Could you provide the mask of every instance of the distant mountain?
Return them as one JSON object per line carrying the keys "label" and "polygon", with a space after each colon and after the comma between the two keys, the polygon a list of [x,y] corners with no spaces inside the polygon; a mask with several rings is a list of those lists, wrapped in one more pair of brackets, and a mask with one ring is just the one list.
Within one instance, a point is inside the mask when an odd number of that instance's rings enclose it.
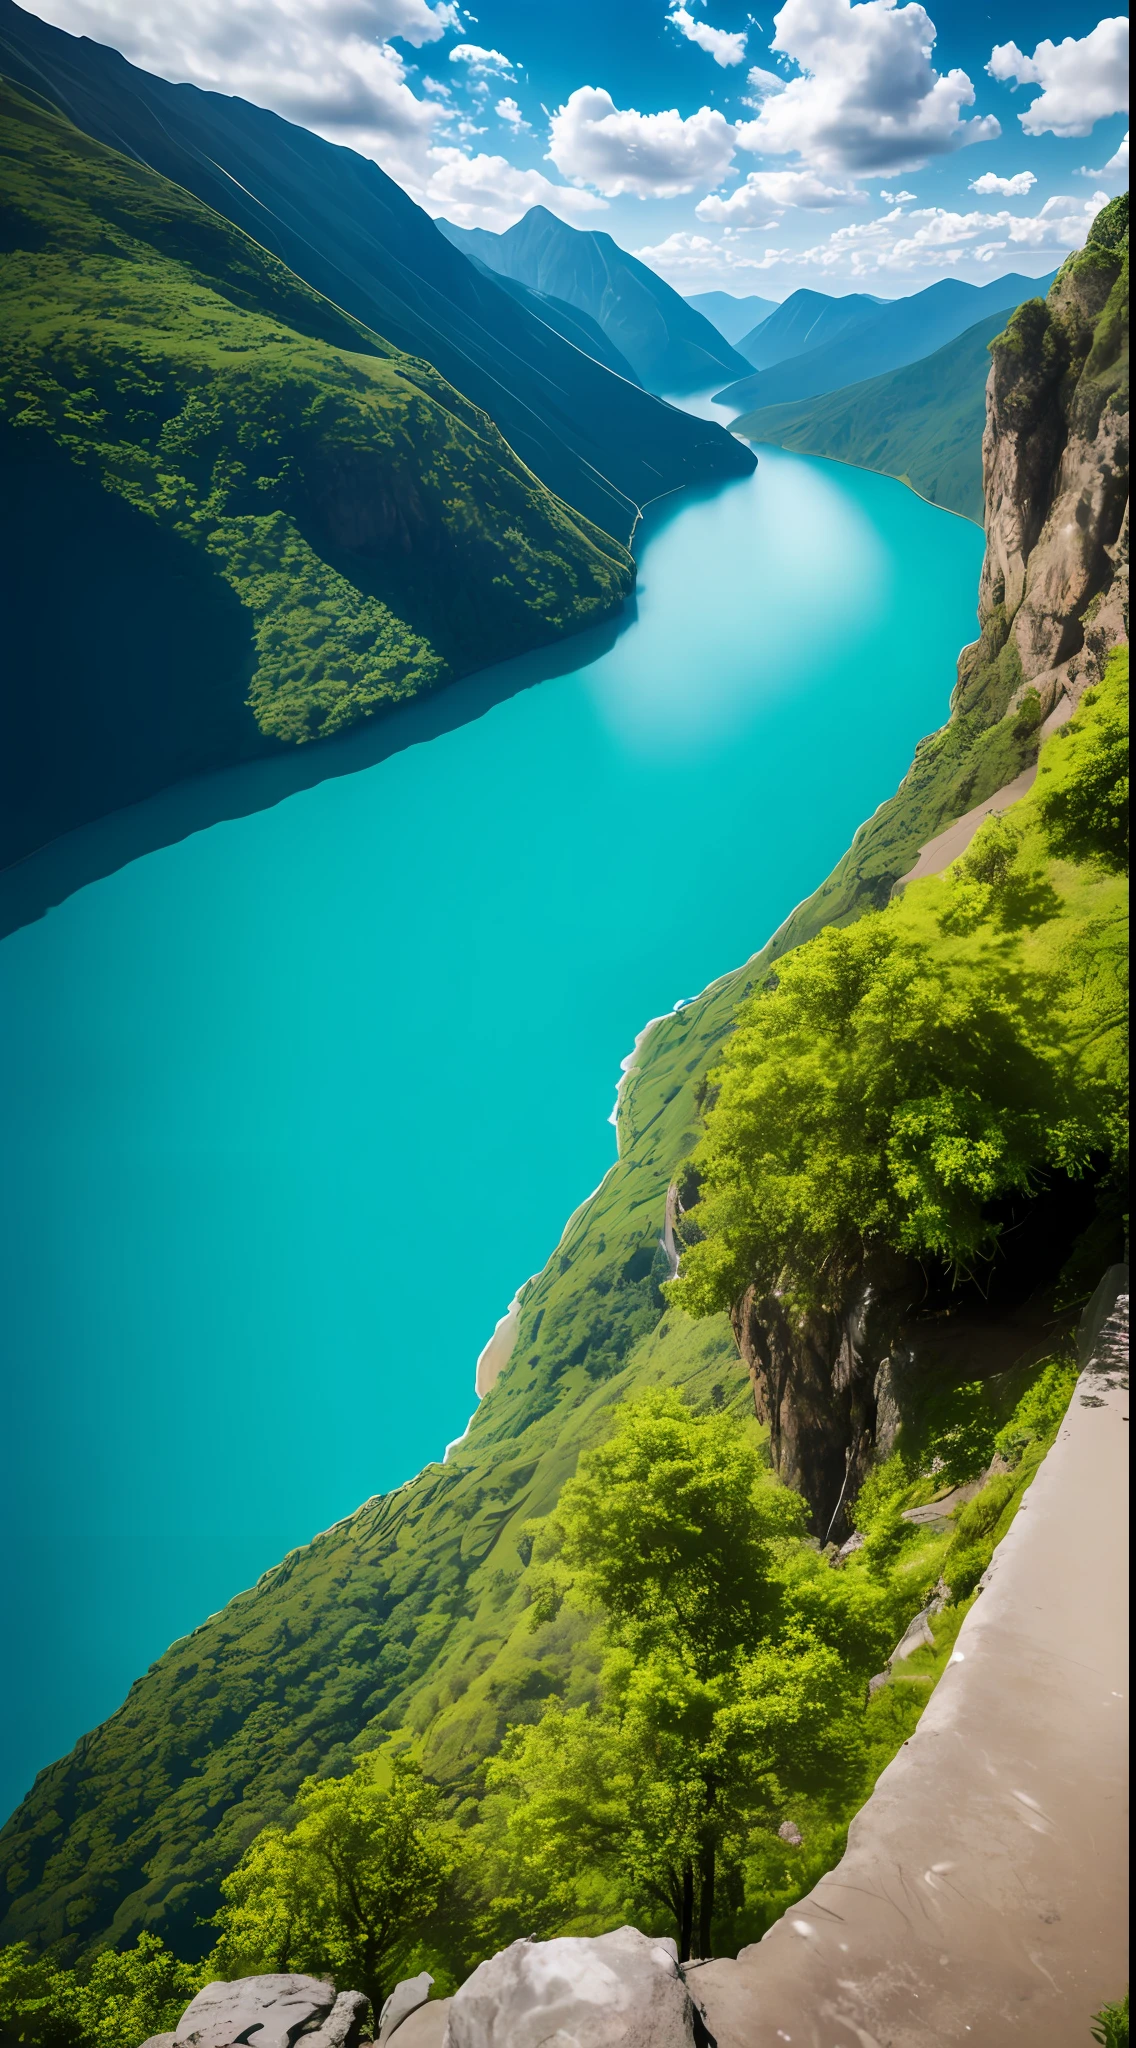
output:
{"label": "distant mountain", "polygon": [[573,229],[539,205],[503,234],[459,228],[443,220],[437,224],[456,247],[475,256],[494,271],[579,308],[596,321],[650,391],[680,393],[702,389],[719,380],[724,369],[735,378],[745,371],[747,360],[730,347],[717,329],[650,268],[620,248],[607,233]]}
{"label": "distant mountain", "polygon": [[739,338],[737,346],[757,370],[765,370],[780,362],[837,340],[873,317],[883,302],[864,293],[835,297],[804,288],[795,292],[769,316]]}
{"label": "distant mountain", "polygon": [[[750,454],[716,424],[695,420],[629,385],[562,332],[547,308],[540,317],[466,260],[379,166],[245,101],[152,77],[100,44],[55,29],[7,0],[0,0],[0,71],[45,96],[87,134],[171,179],[241,228],[318,291],[398,348],[433,365],[492,419],[516,453],[549,488],[625,543],[641,506],[677,488],[743,472]],[[704,385],[738,371],[733,358],[705,370]]]}
{"label": "distant mountain", "polygon": [[624,546],[551,493],[516,455],[489,419],[427,363],[396,350],[185,190],[83,134],[42,99],[0,82],[0,170],[5,198],[0,276],[0,596],[6,655],[0,710],[0,864],[191,774],[335,735],[469,671],[612,616],[634,584],[634,562]]}
{"label": "distant mountain", "polygon": [[740,297],[721,291],[684,295],[687,303],[707,319],[731,345],[738,346],[743,335],[749,334],[777,309],[777,302],[754,296]]}
{"label": "distant mountain", "polygon": [[737,406],[739,413],[834,391],[931,354],[992,312],[1032,296],[1044,297],[1052,277],[1037,280],[1011,273],[981,288],[950,277],[912,296],[884,303],[868,317],[827,341],[731,385],[715,394],[719,401]]}
{"label": "distant mountain", "polygon": [[752,441],[837,459],[900,478],[930,501],[983,522],[982,440],[985,421],[985,389],[990,366],[988,343],[1002,330],[1014,309],[1013,303],[986,317],[932,355],[900,369],[814,399],[773,406],[748,413],[732,423],[732,430]]}
{"label": "distant mountain", "polygon": [[539,321],[550,326],[574,347],[588,354],[616,375],[639,385],[639,381],[629,362],[611,342],[595,320],[565,301],[532,289],[511,278],[496,274],[476,256],[470,256],[468,260]]}

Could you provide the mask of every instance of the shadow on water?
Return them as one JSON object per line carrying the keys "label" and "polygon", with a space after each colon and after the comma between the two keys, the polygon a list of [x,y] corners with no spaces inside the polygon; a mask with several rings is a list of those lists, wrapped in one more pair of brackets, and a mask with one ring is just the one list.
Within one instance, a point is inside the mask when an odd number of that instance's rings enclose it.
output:
{"label": "shadow on water", "polygon": [[[189,779],[61,837],[0,873],[0,939],[39,919],[78,890],[112,874],[132,861],[215,825],[256,813],[329,779],[357,773],[411,747],[428,742],[477,719],[519,693],[589,666],[607,654],[638,616],[634,592],[614,619],[546,647],[508,660],[454,682],[437,694],[396,709],[349,735]],[[689,503],[691,492],[676,494],[676,502]],[[659,530],[653,519],[646,533]]]}

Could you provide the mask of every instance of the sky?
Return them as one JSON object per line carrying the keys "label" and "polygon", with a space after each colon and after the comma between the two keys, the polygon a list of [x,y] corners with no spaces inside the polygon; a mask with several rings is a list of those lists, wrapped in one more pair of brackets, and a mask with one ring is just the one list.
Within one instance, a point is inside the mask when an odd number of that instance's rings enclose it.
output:
{"label": "sky", "polygon": [[113,45],[136,63],[169,79],[242,96],[372,157],[434,216],[501,233],[538,203],[576,227],[605,230],[687,295],[713,289],[780,300],[800,287],[902,296],[952,274],[980,284],[1012,270],[1042,277],[1083,241],[1095,210],[1127,183],[1127,20],[1066,0],[935,4],[933,14],[914,0],[793,0],[758,17],[737,0],[477,0],[477,13],[453,0],[37,0],[33,11],[63,28]]}

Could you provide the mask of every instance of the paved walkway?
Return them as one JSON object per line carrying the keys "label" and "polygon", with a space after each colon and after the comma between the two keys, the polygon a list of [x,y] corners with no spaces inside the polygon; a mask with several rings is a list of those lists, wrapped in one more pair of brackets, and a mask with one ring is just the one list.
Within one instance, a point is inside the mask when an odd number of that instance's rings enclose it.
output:
{"label": "paved walkway", "polygon": [[1091,2048],[1090,2015],[1127,1987],[1127,1296],[1124,1269],[1116,1269],[1095,1314],[1116,1303],[1094,1342],[1057,1441],[1024,1499],[922,1720],[852,1825],[845,1858],[757,1946],[691,1970],[688,1981],[721,2048],[939,2048],[939,2044],[1029,2044],[1029,2048]]}

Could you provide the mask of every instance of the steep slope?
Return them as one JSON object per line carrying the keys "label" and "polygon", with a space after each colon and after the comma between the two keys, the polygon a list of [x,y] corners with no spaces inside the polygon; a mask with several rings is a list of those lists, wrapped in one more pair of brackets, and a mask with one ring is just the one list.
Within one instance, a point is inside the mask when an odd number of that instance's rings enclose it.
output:
{"label": "steep slope", "polygon": [[42,103],[4,86],[0,111],[5,189],[0,417],[7,482],[5,495],[6,673],[2,859],[12,860],[58,833],[204,767],[329,735],[488,661],[546,641],[615,612],[634,581],[627,550],[543,488],[483,414],[425,363],[407,357],[316,293],[235,227],[162,178],[86,137]]}
{"label": "steep slope", "polygon": [[804,288],[793,293],[765,320],[744,335],[736,345],[757,370],[762,372],[781,362],[845,338],[876,315],[883,301],[865,294],[851,294],[839,298]]}
{"label": "steep slope", "polygon": [[[476,1785],[480,1762],[508,1721],[533,1715],[542,1699],[571,1685],[585,1697],[591,1670],[570,1614],[531,1635],[525,1613],[526,1518],[546,1511],[614,1401],[647,1384],[680,1384],[697,1403],[752,1409],[750,1389],[724,1316],[695,1325],[664,1304],[659,1285],[673,1270],[681,1175],[699,1132],[707,1079],[744,999],[782,955],[830,922],[846,923],[887,898],[924,839],[987,788],[996,789],[1037,752],[1037,705],[1008,709],[1016,686],[1004,615],[998,629],[964,653],[951,723],[923,744],[899,792],[862,830],[834,875],[749,962],[643,1034],[619,1095],[619,1162],[568,1225],[544,1271],[523,1290],[512,1351],[454,1455],[302,1548],[154,1664],[114,1717],[43,1774],[0,1840],[10,1905],[0,1938],[60,1942],[68,1954],[153,1924],[189,1953],[209,1940],[195,1923],[216,1897],[216,1881],[265,1819],[282,1814],[306,1770],[343,1770],[354,1753],[397,1727],[421,1736],[426,1765],[452,1784]],[[1124,258],[1112,214],[1086,253],[1070,262],[1051,298],[1055,320],[1068,303],[1101,303],[1088,352],[1070,356],[1061,382],[1029,416],[1034,444],[1048,418],[1050,494],[1067,454],[1084,463],[1085,430],[1103,388],[1094,446],[1117,448],[1123,332],[1113,321]],[[1053,1342],[1052,1301],[1029,1304],[1039,1259],[1055,1273],[1079,1219],[1032,1212],[1031,1234],[1018,1232],[994,1302],[935,1303],[919,1337],[926,1357],[972,1374],[1043,1355]],[[1079,930],[1099,928],[1114,884],[1068,870],[1055,876]],[[993,389],[987,488],[1007,485],[991,520],[1008,520],[1011,501],[999,420],[1013,393],[1007,381]],[[1120,562],[1099,556],[1100,635],[1119,639]],[[1048,532],[1044,516],[1026,567]]]}
{"label": "steep slope", "polygon": [[501,236],[482,229],[460,229],[443,220],[439,225],[451,242],[495,271],[579,308],[595,319],[649,390],[678,393],[696,390],[718,380],[723,370],[737,377],[747,361],[726,343],[716,328],[647,266],[623,250],[606,233],[573,229],[538,205]]}
{"label": "steep slope", "polygon": [[718,400],[735,405],[741,411],[817,396],[903,366],[931,354],[986,316],[1048,287],[1051,277],[1037,281],[1011,273],[979,288],[957,279],[946,279],[910,297],[889,302],[849,330],[716,393]]}
{"label": "steep slope", "polygon": [[155,78],[127,63],[116,51],[52,28],[7,0],[0,0],[0,71],[49,98],[82,131],[171,179],[250,235],[316,290],[404,352],[427,361],[492,419],[516,453],[551,490],[626,543],[642,505],[683,485],[746,472],[747,452],[717,426],[690,419],[612,376],[595,358],[463,260],[420,208],[373,162],[243,101]]}
{"label": "steep slope", "polygon": [[[611,342],[595,320],[563,300],[532,289],[511,278],[500,277],[500,287],[539,321],[551,327],[575,348],[592,357],[615,375],[637,386],[639,381],[629,362]],[[471,260],[488,277],[495,275],[477,258]]]}
{"label": "steep slope", "polygon": [[840,460],[900,478],[931,501],[980,522],[983,516],[982,457],[986,384],[990,366],[989,343],[1000,332],[1014,307],[1008,306],[986,318],[934,354],[914,364],[822,397],[753,411],[732,422],[732,430],[752,441]]}
{"label": "steep slope", "polygon": [[704,293],[684,294],[687,303],[711,323],[731,346],[737,346],[743,335],[749,335],[776,310],[778,302],[764,299],[755,295],[739,297],[724,291],[713,291]]}

